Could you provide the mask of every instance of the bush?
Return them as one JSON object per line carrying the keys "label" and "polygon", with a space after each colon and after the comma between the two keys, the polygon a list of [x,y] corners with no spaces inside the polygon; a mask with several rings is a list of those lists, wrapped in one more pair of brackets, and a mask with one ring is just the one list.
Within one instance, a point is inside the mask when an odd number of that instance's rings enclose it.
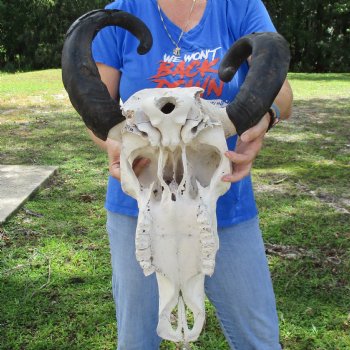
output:
{"label": "bush", "polygon": [[323,0],[304,0],[300,1],[290,0],[268,0],[264,1],[271,16],[279,32],[284,35],[290,44],[292,55],[291,70],[298,72],[346,72],[350,71],[350,61],[348,57],[350,50],[350,0],[337,1]]}
{"label": "bush", "polygon": [[[73,21],[84,13],[97,8],[103,8],[110,0],[0,0],[0,70],[21,70],[60,67],[60,58],[65,32]],[[329,0],[304,0],[300,1],[290,0],[264,0],[266,5],[279,32],[285,36],[290,43],[292,54],[291,70],[307,72],[345,72],[350,71],[350,61],[346,58],[350,50],[350,0],[333,1]]]}
{"label": "bush", "polygon": [[64,37],[65,33],[72,22],[84,13],[97,8],[102,8],[110,1],[94,0],[0,0],[0,69],[7,70],[20,70],[50,68],[60,66],[60,59]]}

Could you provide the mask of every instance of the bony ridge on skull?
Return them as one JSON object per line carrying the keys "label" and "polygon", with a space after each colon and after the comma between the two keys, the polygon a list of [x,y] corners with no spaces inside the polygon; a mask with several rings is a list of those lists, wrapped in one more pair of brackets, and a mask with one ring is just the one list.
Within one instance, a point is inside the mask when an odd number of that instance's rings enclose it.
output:
{"label": "bony ridge on skull", "polygon": [[[218,117],[220,110],[201,98],[202,88],[190,88],[160,89],[148,89],[137,92],[126,101],[122,108],[126,121],[122,130],[121,175],[123,190],[137,200],[139,208],[139,214],[135,240],[136,248],[136,257],[146,275],[156,273],[159,291],[159,320],[157,331],[162,338],[178,342],[189,342],[197,339],[203,326],[205,318],[204,297],[204,276],[213,274],[215,263],[215,256],[219,246],[217,233],[216,204],[218,197],[228,190],[229,184],[222,182],[221,177],[230,171],[230,163],[224,155],[227,146],[223,127]],[[134,172],[132,166],[136,158],[148,158],[150,162],[148,167],[137,177]],[[193,324],[190,328],[185,311],[193,313]],[[176,325],[172,324],[172,312],[177,307],[177,318]],[[113,128],[108,137],[113,135]]]}

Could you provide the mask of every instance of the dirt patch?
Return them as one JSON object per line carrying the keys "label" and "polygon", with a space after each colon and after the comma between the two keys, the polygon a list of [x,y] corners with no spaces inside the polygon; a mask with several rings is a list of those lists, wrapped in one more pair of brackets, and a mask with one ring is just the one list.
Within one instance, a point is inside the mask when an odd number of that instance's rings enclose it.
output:
{"label": "dirt patch", "polygon": [[266,254],[273,256],[278,256],[284,259],[290,260],[294,260],[306,258],[310,259],[315,262],[320,263],[326,263],[334,265],[340,265],[342,262],[342,256],[346,253],[342,251],[336,251],[332,250],[328,252],[324,252],[320,253],[298,247],[286,245],[274,244],[269,243],[265,243],[265,248]]}
{"label": "dirt patch", "polygon": [[346,197],[340,197],[326,192],[324,189],[315,191],[308,188],[306,185],[299,182],[295,184],[296,188],[301,192],[315,198],[331,207],[337,212],[341,213],[350,214],[350,198]]}

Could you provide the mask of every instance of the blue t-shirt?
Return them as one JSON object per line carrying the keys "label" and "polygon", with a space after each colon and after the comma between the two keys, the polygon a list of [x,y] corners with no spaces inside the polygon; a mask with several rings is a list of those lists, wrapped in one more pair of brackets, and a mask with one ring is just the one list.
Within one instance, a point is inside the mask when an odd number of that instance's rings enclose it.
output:
{"label": "blue t-shirt", "polygon": [[[219,105],[224,106],[234,99],[247,74],[248,68],[247,64],[243,64],[231,82],[226,84],[220,81],[217,74],[220,61],[227,50],[238,38],[253,32],[276,31],[261,0],[208,0],[203,16],[198,24],[192,29],[184,34],[179,43],[182,55],[178,57],[173,55],[174,46],[165,29],[160,17],[156,0],[118,0],[110,4],[105,8],[124,10],[140,18],[149,28],[153,37],[153,46],[148,54],[141,56],[135,52],[139,41],[127,31],[119,27],[109,26],[100,31],[94,40],[92,48],[95,61],[114,67],[121,72],[121,78],[119,90],[121,98],[125,102],[133,93],[146,88],[201,86],[204,90],[203,98],[210,100]],[[232,184],[230,190],[218,200],[217,207],[218,226],[223,227],[238,223],[249,219],[257,215],[257,211],[252,188],[251,177],[247,176],[239,182]],[[109,177],[105,207],[111,211],[133,216],[138,216],[137,202],[122,191],[119,181]],[[165,25],[172,38],[177,41],[181,33],[181,29],[172,23],[166,15],[162,13]],[[234,149],[237,139],[236,135],[228,140],[229,149]]]}

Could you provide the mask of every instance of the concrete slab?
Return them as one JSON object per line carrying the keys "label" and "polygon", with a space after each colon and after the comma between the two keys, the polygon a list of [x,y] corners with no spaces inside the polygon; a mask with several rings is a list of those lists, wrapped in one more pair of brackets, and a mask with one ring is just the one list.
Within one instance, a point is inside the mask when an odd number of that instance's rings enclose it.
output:
{"label": "concrete slab", "polygon": [[25,203],[30,197],[37,190],[57,171],[57,167],[53,166],[37,166],[15,165],[0,165],[0,224],[3,223]]}

